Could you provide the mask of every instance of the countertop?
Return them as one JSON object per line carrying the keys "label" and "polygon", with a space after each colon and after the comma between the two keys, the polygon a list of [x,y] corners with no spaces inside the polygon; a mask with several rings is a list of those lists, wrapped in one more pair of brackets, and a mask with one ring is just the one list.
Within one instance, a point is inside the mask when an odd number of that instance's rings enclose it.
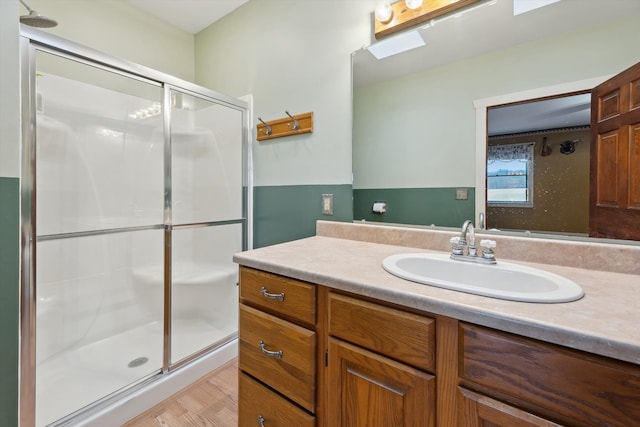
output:
{"label": "countertop", "polygon": [[640,364],[640,275],[619,273],[504,259],[508,261],[541,269],[567,277],[583,287],[586,296],[575,302],[552,304],[515,302],[480,296],[410,282],[391,275],[381,267],[382,260],[389,255],[404,253],[437,252],[432,250],[321,236],[307,238],[235,254],[234,261],[238,264],[289,277],[449,317],[633,363]]}

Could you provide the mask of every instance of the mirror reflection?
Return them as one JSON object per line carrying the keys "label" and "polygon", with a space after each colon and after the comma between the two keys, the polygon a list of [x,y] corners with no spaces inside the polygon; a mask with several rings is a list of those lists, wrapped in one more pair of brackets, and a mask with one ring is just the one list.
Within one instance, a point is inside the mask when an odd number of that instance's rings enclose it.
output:
{"label": "mirror reflection", "polygon": [[[526,230],[582,236],[588,235],[588,170],[590,138],[588,124],[543,123],[559,115],[549,107],[518,121],[536,125],[527,129],[496,127],[491,117],[531,99],[538,101],[567,93],[583,95],[595,86],[639,61],[640,57],[632,48],[640,35],[636,22],[640,17],[640,3],[633,0],[621,0],[605,5],[595,0],[561,1],[514,17],[512,0],[484,1],[454,17],[446,16],[416,30],[426,42],[423,47],[378,60],[365,48],[353,53],[354,92],[353,123],[354,219],[390,223],[457,227],[465,220],[486,213],[487,227],[509,230]],[[487,163],[488,145],[533,143],[532,188],[527,187],[534,206],[516,206],[508,203],[486,203]],[[564,107],[565,112],[588,112],[589,104],[582,99]],[[386,202],[385,213],[373,213],[374,202]],[[502,122],[512,125],[517,121],[513,118]]]}
{"label": "mirror reflection", "polygon": [[547,232],[587,236],[589,229],[589,191],[590,94],[580,94],[499,107],[489,107],[487,114],[487,142],[486,205],[487,227],[503,230],[538,230]]}

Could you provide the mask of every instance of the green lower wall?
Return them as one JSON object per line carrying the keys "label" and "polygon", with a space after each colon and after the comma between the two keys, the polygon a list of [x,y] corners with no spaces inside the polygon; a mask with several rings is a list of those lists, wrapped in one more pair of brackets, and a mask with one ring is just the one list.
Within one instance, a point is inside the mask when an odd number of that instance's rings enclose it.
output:
{"label": "green lower wall", "polygon": [[[353,216],[352,185],[301,185],[299,186],[255,186],[253,192],[254,236],[253,240],[254,248],[262,247],[315,235],[316,220],[343,221],[352,221]],[[333,194],[333,204],[334,212],[332,216],[322,214],[322,194]]]}
{"label": "green lower wall", "polygon": [[[455,188],[406,188],[384,189],[353,189],[354,206],[353,211],[355,220],[362,220],[391,223],[396,223],[422,225],[429,225],[434,224],[439,226],[458,227],[466,220],[474,218],[475,206],[475,189],[471,187],[457,187]],[[386,201],[388,210],[383,214],[372,214],[372,208],[374,201]],[[466,189],[468,193],[468,200],[456,200],[456,190],[460,188]]]}
{"label": "green lower wall", "polygon": [[19,301],[19,180],[15,178],[8,178],[0,177],[0,340],[2,349],[0,351],[0,426],[18,426],[18,357],[19,335],[18,313]]}

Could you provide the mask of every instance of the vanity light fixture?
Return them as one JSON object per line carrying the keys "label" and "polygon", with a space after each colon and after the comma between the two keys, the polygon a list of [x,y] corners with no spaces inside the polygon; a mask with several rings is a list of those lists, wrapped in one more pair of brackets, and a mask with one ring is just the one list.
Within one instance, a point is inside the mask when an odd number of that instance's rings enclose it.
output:
{"label": "vanity light fixture", "polygon": [[379,6],[374,13],[374,30],[375,38],[379,39],[394,33],[431,20],[437,17],[444,15],[480,1],[481,0],[431,0],[427,2],[423,2],[423,0],[400,0],[390,5],[386,4],[391,10],[390,14],[384,5]]}
{"label": "vanity light fixture", "polygon": [[382,23],[388,23],[392,19],[393,15],[393,9],[389,3],[381,3],[376,7],[375,12],[375,19]]}

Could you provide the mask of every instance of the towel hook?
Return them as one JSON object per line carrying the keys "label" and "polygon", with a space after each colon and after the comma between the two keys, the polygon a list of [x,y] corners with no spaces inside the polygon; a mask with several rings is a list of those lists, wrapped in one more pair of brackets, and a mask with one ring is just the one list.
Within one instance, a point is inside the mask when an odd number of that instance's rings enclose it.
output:
{"label": "towel hook", "polygon": [[266,126],[266,131],[262,129],[260,129],[260,132],[265,135],[271,135],[272,133],[272,129],[270,125],[269,125],[265,122],[259,117],[258,116],[258,120],[263,124]]}
{"label": "towel hook", "polygon": [[289,114],[289,112],[285,110],[285,112],[293,121],[293,126],[290,126],[292,125],[288,123],[287,126],[292,130],[298,130],[299,128],[299,121]]}

